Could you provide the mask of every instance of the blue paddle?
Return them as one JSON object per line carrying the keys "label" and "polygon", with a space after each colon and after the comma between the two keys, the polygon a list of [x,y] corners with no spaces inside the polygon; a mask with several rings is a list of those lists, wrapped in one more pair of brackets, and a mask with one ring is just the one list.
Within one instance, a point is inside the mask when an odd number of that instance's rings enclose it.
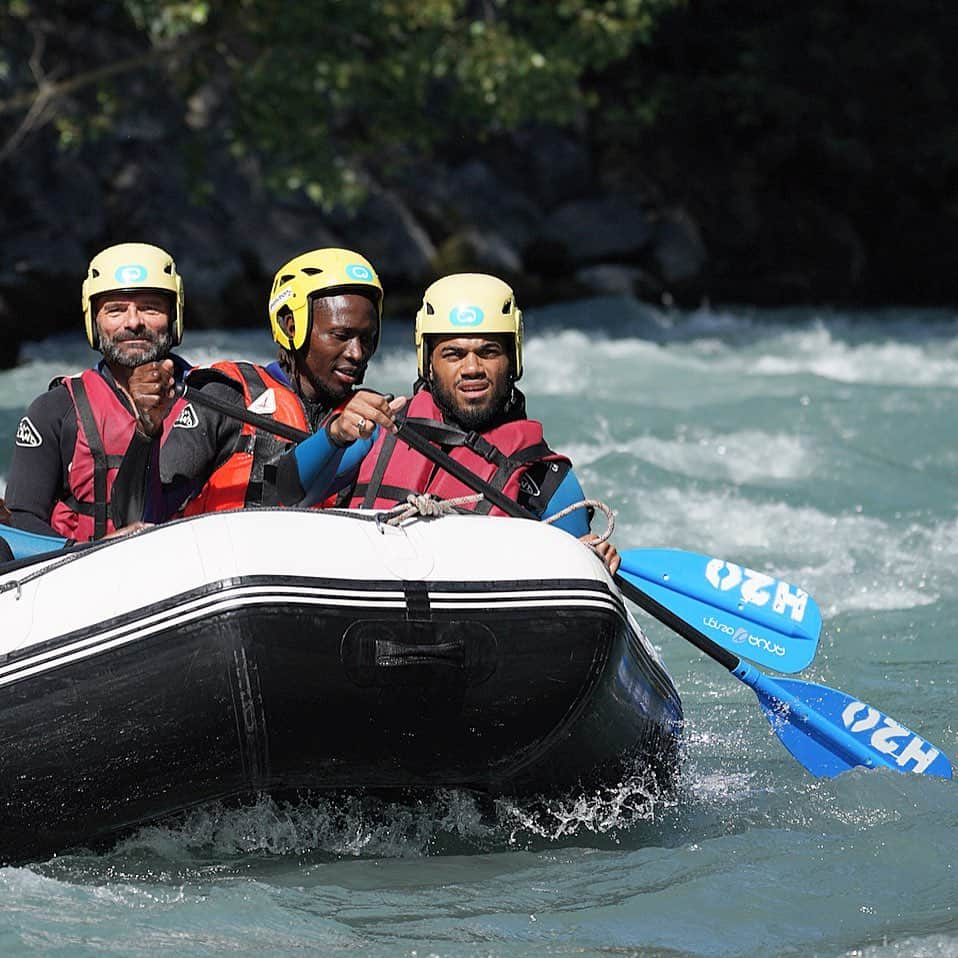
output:
{"label": "blue paddle", "polygon": [[753,690],[776,735],[794,757],[811,773],[820,777],[832,777],[858,766],[873,767],[885,766],[900,772],[909,771],[946,778],[952,778],[952,764],[942,751],[879,710],[842,692],[825,686],[796,679],[773,679],[701,633],[631,581],[631,576],[628,572],[616,576],[625,595],[723,666]]}
{"label": "blue paddle", "polygon": [[792,755],[814,774],[823,777],[833,777],[856,766],[876,767],[885,766],[903,772],[908,771],[946,778],[953,778],[952,766],[947,756],[936,747],[877,709],[843,692],[822,685],[794,679],[773,679],[746,663],[740,663],[734,674],[753,689],[775,733]]}
{"label": "blue paddle", "polygon": [[779,672],[796,673],[805,668],[815,656],[822,628],[822,615],[815,601],[803,590],[785,582],[736,564],[699,554],[667,549],[634,549],[621,551],[620,573],[632,584],[724,649]]}
{"label": "blue paddle", "polygon": [[4,538],[10,546],[16,559],[30,558],[62,549],[66,538],[42,535],[37,533],[27,532],[10,526],[0,525],[0,537]]}
{"label": "blue paddle", "polygon": [[[725,667],[740,680],[752,688],[775,733],[792,755],[812,774],[829,778],[858,766],[885,766],[900,772],[912,771],[951,779],[951,763],[942,751],[878,710],[839,691],[797,679],[774,680],[706,636],[680,614],[688,606],[680,600],[675,610],[644,590],[647,582],[625,570],[614,576],[624,595]],[[756,573],[750,573],[755,585],[745,586],[746,570],[720,560],[694,555],[689,560],[692,571],[699,569],[718,594],[727,593],[745,623],[766,621],[749,607],[762,607],[772,601],[771,611],[777,616],[802,606],[807,616],[809,598],[767,576],[755,582]],[[398,437],[474,490],[483,493],[510,516],[533,518],[529,513],[406,425],[399,429]],[[650,562],[653,578],[679,565],[670,550]],[[678,593],[703,604],[711,594],[693,582],[693,587]],[[757,601],[759,589],[771,594],[783,586],[780,600]],[[663,586],[662,599],[672,602],[677,592]],[[810,632],[816,642],[821,615],[815,610],[819,623]],[[780,620],[772,619],[774,632],[781,630]],[[808,636],[797,640],[811,643]]]}

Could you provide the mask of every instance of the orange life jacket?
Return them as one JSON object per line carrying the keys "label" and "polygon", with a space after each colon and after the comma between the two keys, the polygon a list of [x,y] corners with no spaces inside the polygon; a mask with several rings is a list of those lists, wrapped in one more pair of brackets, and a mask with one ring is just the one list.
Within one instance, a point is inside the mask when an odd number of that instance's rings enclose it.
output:
{"label": "orange life jacket", "polygon": [[[74,404],[77,426],[77,436],[69,469],[69,496],[55,504],[49,524],[60,534],[76,541],[99,539],[116,529],[110,509],[113,483],[136,426],[136,418],[97,369],[89,369],[76,376],[63,378],[59,381],[66,387]],[[161,442],[165,442],[173,425],[186,404],[185,399],[176,400],[164,422]]]}
{"label": "orange life jacket", "polygon": [[[236,445],[228,459],[216,469],[198,495],[188,503],[182,514],[187,515],[249,507],[280,505],[276,485],[276,460],[293,443],[243,422]],[[250,407],[272,389],[276,410],[269,412],[254,410],[275,420],[308,432],[309,426],[302,402],[288,386],[272,376],[262,367],[244,362],[218,362],[211,365],[242,385],[246,406]]]}
{"label": "orange life jacket", "polygon": [[[476,475],[515,500],[518,496],[524,475],[534,463],[550,462],[557,471],[559,463],[569,463],[568,458],[553,452],[544,441],[541,423],[527,419],[517,419],[497,426],[481,434],[469,433],[447,426],[447,435],[439,441],[451,457],[470,469]],[[349,505],[355,507],[388,508],[405,501],[408,493],[430,493],[443,500],[475,494],[473,490],[409,447],[393,434],[381,429],[374,445],[362,462]],[[442,415],[428,390],[422,388],[412,399],[404,411],[406,422],[428,424],[443,423]],[[478,512],[501,516],[506,514],[485,499],[466,507]]]}

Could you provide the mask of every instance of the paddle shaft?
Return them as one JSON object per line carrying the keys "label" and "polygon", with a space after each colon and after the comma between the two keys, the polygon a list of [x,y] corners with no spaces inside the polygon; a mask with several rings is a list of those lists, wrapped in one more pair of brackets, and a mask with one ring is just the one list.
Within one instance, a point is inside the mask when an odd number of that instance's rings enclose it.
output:
{"label": "paddle shaft", "polygon": [[297,443],[309,438],[311,434],[307,432],[265,416],[251,412],[244,407],[235,405],[208,395],[198,389],[194,389],[181,382],[176,389],[176,394],[190,401],[288,440]]}

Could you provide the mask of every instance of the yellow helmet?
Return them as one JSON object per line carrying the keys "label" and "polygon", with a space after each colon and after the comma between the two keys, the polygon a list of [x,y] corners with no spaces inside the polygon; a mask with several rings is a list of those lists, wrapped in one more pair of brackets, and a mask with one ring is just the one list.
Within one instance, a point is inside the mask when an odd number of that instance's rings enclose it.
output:
{"label": "yellow helmet", "polygon": [[449,275],[438,280],[427,288],[415,321],[415,342],[417,353],[419,377],[425,378],[428,365],[426,339],[431,335],[486,333],[506,333],[511,335],[514,343],[515,379],[519,379],[522,373],[523,328],[521,311],[517,306],[512,288],[502,280],[487,274],[464,273]]}
{"label": "yellow helmet", "polygon": [[[281,346],[287,349],[299,350],[308,338],[312,319],[310,305],[311,298],[317,294],[332,295],[338,292],[360,291],[371,294],[376,304],[379,322],[381,327],[383,292],[382,285],[371,263],[359,253],[339,248],[324,248],[300,254],[280,268],[274,278],[268,306],[273,338]],[[294,315],[294,329],[292,339],[280,322],[280,313],[286,307]],[[380,334],[377,328],[377,343]]]}
{"label": "yellow helmet", "polygon": [[157,291],[171,294],[174,304],[170,333],[172,347],[178,345],[182,339],[184,294],[182,281],[171,255],[159,247],[138,243],[125,243],[109,247],[94,256],[89,265],[87,276],[82,285],[82,305],[88,342],[93,349],[99,349],[99,333],[96,323],[92,302],[95,297],[108,292],[131,291]]}

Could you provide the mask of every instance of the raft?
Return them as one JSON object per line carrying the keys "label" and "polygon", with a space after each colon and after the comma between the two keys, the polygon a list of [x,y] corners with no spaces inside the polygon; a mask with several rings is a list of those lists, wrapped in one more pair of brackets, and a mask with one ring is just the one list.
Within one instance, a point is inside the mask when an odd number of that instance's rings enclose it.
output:
{"label": "raft", "polygon": [[674,774],[682,710],[673,682],[600,561],[572,536],[544,524],[471,514],[409,520],[395,527],[364,511],[264,509],[200,515],[111,540],[0,566],[0,861],[11,863],[80,847],[98,847],[139,826],[204,803],[344,790],[413,790],[457,786],[497,795],[529,796],[611,784],[635,766],[665,786]]}

